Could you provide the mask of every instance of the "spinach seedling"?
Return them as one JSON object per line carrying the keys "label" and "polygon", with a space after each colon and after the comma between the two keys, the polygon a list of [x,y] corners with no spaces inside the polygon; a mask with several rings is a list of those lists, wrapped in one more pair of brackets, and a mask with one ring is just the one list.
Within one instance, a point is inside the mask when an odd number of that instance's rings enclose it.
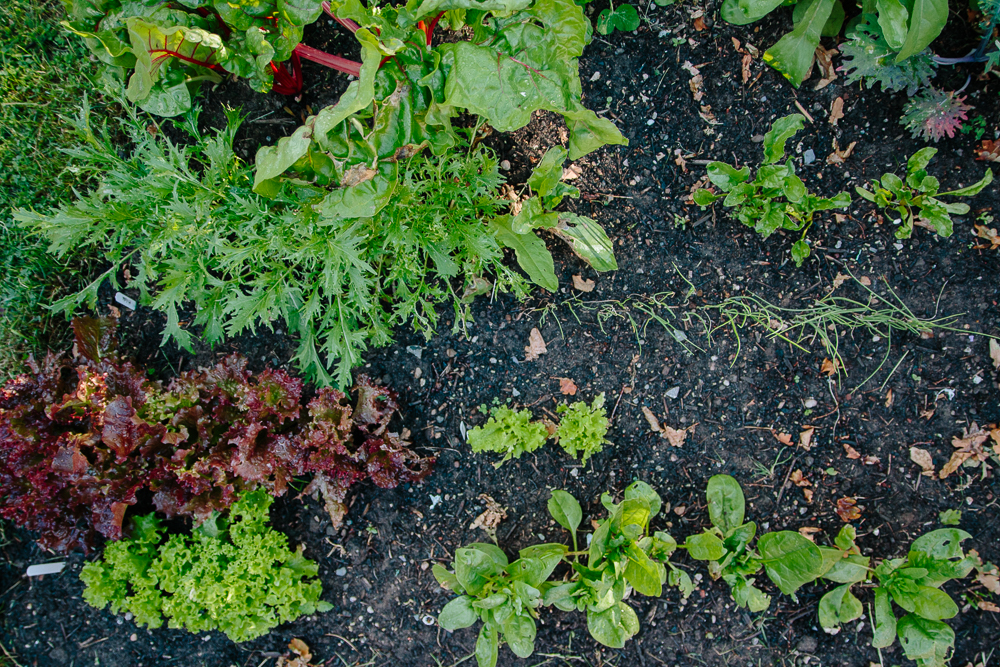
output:
{"label": "spinach seedling", "polygon": [[913,154],[907,162],[907,174],[905,182],[895,174],[885,173],[880,180],[871,182],[872,190],[860,187],[855,188],[859,195],[883,209],[892,209],[900,215],[901,225],[895,232],[895,236],[900,239],[910,238],[915,223],[923,222],[941,236],[948,237],[953,233],[951,214],[962,215],[969,213],[970,207],[964,203],[944,203],[937,198],[943,196],[972,196],[977,194],[993,181],[993,174],[989,168],[981,181],[967,187],[939,193],[940,181],[935,177],[927,174],[926,167],[938,150],[927,146]]}
{"label": "spinach seedling", "polygon": [[706,495],[712,527],[687,538],[683,547],[694,560],[708,560],[709,574],[714,579],[722,579],[730,586],[734,602],[755,612],[769,608],[771,597],[755,586],[754,575],[763,567],[769,577],[782,593],[793,596],[801,586],[816,579],[823,572],[824,558],[819,548],[797,532],[783,531],[764,534],[757,541],[756,550],[750,546],[758,528],[754,522],[745,522],[745,498],[739,483],[729,475],[715,475],[709,480]]}
{"label": "spinach seedling", "polygon": [[713,162],[707,166],[708,179],[727,195],[717,194],[704,187],[692,193],[694,202],[704,208],[721,199],[724,206],[732,208],[737,219],[766,238],[779,229],[801,231],[800,239],[792,245],[791,255],[798,267],[812,252],[804,237],[813,223],[814,214],[819,211],[850,206],[851,196],[844,191],[831,198],[819,197],[809,192],[801,179],[795,173],[792,158],[782,164],[777,164],[785,155],[785,143],[803,127],[804,115],[792,114],[775,121],[763,140],[764,160],[752,181],[750,168],[745,166],[739,169],[723,162]]}

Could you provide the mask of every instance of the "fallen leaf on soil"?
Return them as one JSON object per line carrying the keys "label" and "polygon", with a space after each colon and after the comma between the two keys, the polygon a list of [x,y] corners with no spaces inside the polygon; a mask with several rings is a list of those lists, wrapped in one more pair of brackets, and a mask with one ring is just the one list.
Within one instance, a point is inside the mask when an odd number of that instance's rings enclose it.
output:
{"label": "fallen leaf on soil", "polygon": [[699,70],[689,61],[685,61],[681,67],[691,75],[691,79],[689,81],[689,87],[695,101],[699,101],[704,97],[704,93],[702,89],[703,85],[703,78],[700,74]]}
{"label": "fallen leaf on soil", "polygon": [[572,379],[568,378],[557,378],[560,383],[560,392],[564,395],[569,395],[571,396],[577,394],[578,388]]}
{"label": "fallen leaf on soil", "polygon": [[741,70],[742,68],[742,80],[743,84],[747,83],[751,77],[750,65],[752,61],[752,56],[748,54],[743,56]]}
{"label": "fallen leaf on soil", "polygon": [[799,469],[792,472],[789,477],[790,482],[803,489],[803,493],[807,502],[812,502],[813,496],[813,490],[807,487],[812,486],[811,482],[804,478],[802,471]]}
{"label": "fallen leaf on soil", "polygon": [[911,446],[909,451],[911,460],[922,468],[922,474],[928,476],[935,476],[935,470],[931,454],[926,450]]}
{"label": "fallen leaf on soil", "polygon": [[833,55],[838,53],[838,48],[827,49],[820,45],[816,47],[815,56],[815,60],[820,69],[821,75],[820,81],[814,86],[814,90],[819,90],[825,87],[838,78],[836,73],[836,69],[832,61]]}
{"label": "fallen leaf on soil", "polygon": [[840,287],[843,283],[849,280],[849,276],[838,272],[833,281],[833,288],[836,289]]}
{"label": "fallen leaf on soil", "polygon": [[662,429],[656,416],[651,409],[644,405],[641,409],[646,420],[652,430],[658,434],[662,434]]}
{"label": "fallen leaf on soil", "polygon": [[833,138],[832,145],[833,151],[828,156],[825,163],[832,165],[836,165],[843,164],[851,155],[857,143],[856,141],[849,144],[846,149],[841,150],[837,140]]}
{"label": "fallen leaf on soil", "polygon": [[850,497],[843,497],[837,501],[835,510],[838,516],[846,523],[860,519],[862,506],[857,506],[856,498]]}
{"label": "fallen leaf on soil", "polygon": [[876,456],[869,455],[862,458],[862,462],[866,465],[875,465],[880,463],[880,458]]}
{"label": "fallen leaf on soil", "polygon": [[712,113],[710,105],[700,107],[699,115],[707,124],[714,125],[721,124]]}
{"label": "fallen leaf on soil", "polygon": [[1000,612],[1000,606],[998,606],[994,603],[984,600],[982,600],[977,603],[978,608],[985,611],[996,612]]}
{"label": "fallen leaf on soil", "polygon": [[470,531],[481,527],[492,539],[496,540],[496,530],[502,520],[507,517],[506,509],[499,505],[493,498],[486,494],[481,494],[477,497],[486,504],[486,509],[474,521],[470,527]]}
{"label": "fallen leaf on soil", "polygon": [[996,369],[1000,369],[1000,343],[993,339],[990,339],[989,346],[990,356]]}
{"label": "fallen leaf on soil", "polygon": [[884,403],[884,407],[888,408],[892,406],[894,398],[893,394],[892,389],[888,389],[886,399]]}
{"label": "fallen leaf on soil", "polygon": [[576,274],[578,275],[573,275],[572,279],[574,288],[582,292],[592,292],[596,284],[594,280],[590,279],[584,279],[582,275]]}
{"label": "fallen leaf on soil", "polygon": [[742,48],[742,46],[740,40],[734,37],[731,37],[732,42],[736,51],[741,53],[744,52]]}
{"label": "fallen leaf on soil", "polygon": [[994,594],[1000,595],[1000,576],[990,574],[980,573],[977,577],[977,581]]}
{"label": "fallen leaf on soil", "polygon": [[525,348],[525,361],[532,361],[538,359],[539,355],[547,353],[546,343],[537,328],[532,328],[529,335],[529,343]]}
{"label": "fallen leaf on soil", "polygon": [[563,174],[560,180],[565,181],[574,180],[580,177],[582,171],[578,164],[575,163],[564,169]]}
{"label": "fallen leaf on soil", "polygon": [[821,373],[822,373],[828,376],[832,376],[836,374],[839,369],[839,364],[837,361],[833,361],[825,357],[821,365]]}
{"label": "fallen leaf on soil", "polygon": [[850,445],[846,443],[842,443],[844,448],[848,459],[860,459],[861,457],[860,453]]}
{"label": "fallen leaf on soil", "polygon": [[836,97],[831,104],[831,112],[828,121],[830,124],[836,126],[840,119],[844,118],[843,108],[844,106],[844,102],[842,97]]}
{"label": "fallen leaf on soil", "polygon": [[312,658],[311,652],[308,646],[300,639],[296,638],[291,640],[288,646],[290,650],[297,657],[292,657],[287,654],[278,658],[276,667],[311,667],[310,662]]}
{"label": "fallen leaf on soil", "polygon": [[975,422],[963,430],[963,437],[954,437],[951,444],[958,450],[952,453],[951,459],[941,468],[939,479],[944,479],[954,472],[967,461],[973,461],[976,465],[987,462],[988,454],[983,450],[983,445],[990,436],[990,433],[979,428]]}
{"label": "fallen leaf on soil", "polygon": [[987,161],[1000,162],[1000,141],[988,140],[983,140],[979,147],[973,150],[975,151],[977,160],[983,160]]}
{"label": "fallen leaf on soil", "polygon": [[816,428],[810,426],[804,428],[799,435],[799,446],[808,452],[811,448],[813,435]]}
{"label": "fallen leaf on soil", "polygon": [[776,438],[779,442],[787,446],[791,446],[793,444],[792,439],[790,434],[777,432],[772,429],[772,433]]}
{"label": "fallen leaf on soil", "polygon": [[702,17],[700,16],[693,20],[693,25],[697,32],[704,31],[707,27]]}
{"label": "fallen leaf on soil", "polygon": [[991,250],[1000,248],[1000,237],[995,229],[988,228],[983,225],[974,225],[976,236],[989,242],[991,246],[980,245],[982,246],[975,246],[979,249],[987,249]]}
{"label": "fallen leaf on soil", "polygon": [[870,278],[866,276],[862,276],[859,280],[860,283],[865,286],[871,286],[872,282]]}
{"label": "fallen leaf on soil", "polygon": [[802,527],[798,529],[799,534],[800,534],[808,539],[813,542],[815,542],[813,535],[817,533],[822,532],[822,529],[815,527]]}
{"label": "fallen leaf on soil", "polygon": [[671,446],[679,448],[682,447],[688,433],[688,429],[674,429],[668,426],[664,426],[660,436],[666,438]]}

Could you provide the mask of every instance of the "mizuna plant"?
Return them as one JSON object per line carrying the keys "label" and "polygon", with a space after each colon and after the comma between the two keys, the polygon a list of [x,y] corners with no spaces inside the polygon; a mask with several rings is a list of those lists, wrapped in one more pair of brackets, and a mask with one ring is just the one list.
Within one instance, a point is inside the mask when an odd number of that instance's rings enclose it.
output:
{"label": "mizuna plant", "polygon": [[940,196],[975,196],[993,181],[993,173],[989,168],[981,180],[973,185],[947,192],[939,193],[940,181],[935,177],[928,175],[926,167],[937,152],[935,148],[927,147],[918,151],[908,159],[906,181],[891,173],[883,174],[880,180],[871,182],[871,190],[858,186],[856,190],[860,196],[884,209],[889,209],[899,214],[901,224],[894,234],[901,239],[909,238],[912,234],[915,222],[932,229],[940,236],[947,237],[953,233],[951,214],[962,215],[969,213],[970,207],[964,203],[946,203],[939,200]]}
{"label": "mizuna plant", "polygon": [[74,319],[77,357],[72,361],[52,354],[26,374],[7,382],[0,394],[0,516],[39,533],[39,544],[58,551],[92,547],[98,533],[111,540],[120,539],[126,513],[142,491],[150,491],[155,508],[168,516],[190,516],[200,522],[231,506],[240,490],[261,488],[276,496],[285,494],[294,477],[313,475],[304,493],[322,497],[335,525],[348,510],[344,502],[349,487],[367,477],[385,489],[424,477],[434,461],[420,457],[409,448],[405,437],[388,429],[397,405],[393,393],[360,375],[353,406],[345,394],[329,388],[320,390],[302,413],[302,382],[277,369],[254,375],[246,370],[246,360],[234,355],[210,369],[185,372],[166,385],[152,381],[113,353],[113,321],[84,318]]}
{"label": "mizuna plant", "polygon": [[152,514],[134,519],[130,537],[109,545],[100,561],[85,564],[79,576],[84,583],[83,599],[96,608],[103,608],[110,604],[112,613],[130,612],[138,624],[158,629],[166,618],[170,628],[183,628],[193,633],[218,630],[234,641],[243,642],[262,636],[278,625],[303,615],[332,610],[332,605],[319,599],[322,592],[317,563],[304,558],[302,545],[296,552],[289,550],[286,537],[268,526],[268,510],[274,500],[262,489],[242,493],[224,518],[216,512],[189,535],[176,534],[166,537],[161,522]]}
{"label": "mizuna plant", "polygon": [[801,232],[800,237],[792,246],[791,255],[798,267],[812,252],[805,238],[816,212],[850,206],[851,199],[848,193],[842,192],[831,198],[818,197],[808,191],[803,182],[795,173],[793,163],[790,158],[783,164],[778,163],[785,155],[785,146],[788,140],[803,127],[804,117],[798,113],[774,121],[763,142],[764,160],[752,181],[750,168],[745,166],[739,169],[722,162],[713,162],[706,168],[711,183],[728,195],[716,194],[707,189],[696,190],[693,195],[694,203],[706,207],[721,199],[725,207],[734,208],[734,217],[766,238],[779,229],[784,229]]}
{"label": "mizuna plant", "polygon": [[[466,628],[479,621],[483,622],[474,651],[479,667],[495,667],[500,643],[504,641],[519,658],[533,654],[539,608],[552,605],[561,610],[586,612],[589,633],[599,642],[618,649],[640,629],[637,614],[625,600],[628,588],[647,596],[660,596],[667,577],[665,564],[677,545],[668,534],[657,531],[649,535],[649,524],[661,510],[661,498],[645,482],[635,482],[626,489],[624,500],[617,505],[606,492],[601,499],[609,514],[594,531],[588,550],[577,551],[577,530],[582,520],[582,509],[576,499],[565,491],[553,490],[547,506],[554,519],[571,533],[574,550],[560,543],[534,545],[521,550],[518,559],[512,562],[496,545],[476,543],[456,550],[452,572],[435,563],[433,572],[440,584],[460,596],[446,605],[439,616],[439,625],[448,630]],[[551,575],[562,562],[571,570],[556,580]]]}

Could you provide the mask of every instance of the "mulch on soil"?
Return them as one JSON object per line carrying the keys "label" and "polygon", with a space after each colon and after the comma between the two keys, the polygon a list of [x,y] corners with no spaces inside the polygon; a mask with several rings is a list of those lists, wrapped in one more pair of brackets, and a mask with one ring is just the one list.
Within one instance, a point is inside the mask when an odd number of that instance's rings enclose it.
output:
{"label": "mulch on soil", "polygon": [[[835,82],[813,91],[816,75],[797,91],[755,57],[745,84],[741,65],[749,42],[762,51],[790,28],[788,11],[745,28],[716,23],[699,32],[691,22],[692,6],[654,8],[637,33],[597,37],[580,63],[586,104],[616,121],[631,145],[604,149],[577,161],[581,198],[568,206],[604,225],[615,245],[620,271],[599,275],[553,242],[561,290],[520,303],[505,297],[478,300],[468,337],[451,334],[447,325],[430,341],[401,329],[393,346],[371,352],[363,369],[400,392],[402,417],[420,447],[439,455],[437,469],[424,483],[387,491],[366,486],[353,493],[347,524],[335,531],[318,503],[282,498],[272,513],[273,523],[318,562],[331,612],[284,625],[259,640],[237,646],[216,632],[195,637],[181,630],[147,630],[86,605],[80,598],[82,555],[74,554],[62,575],[25,580],[25,566],[50,559],[25,532],[7,528],[0,573],[2,643],[24,666],[99,665],[103,667],[265,665],[296,637],[304,639],[322,665],[457,665],[473,651],[476,628],[446,633],[433,620],[451,596],[434,581],[429,564],[449,561],[457,546],[489,539],[471,525],[487,494],[508,509],[497,538],[509,555],[536,541],[568,540],[544,509],[551,487],[566,489],[582,501],[586,517],[599,517],[601,491],[621,492],[634,478],[648,481],[672,507],[656,524],[680,539],[707,524],[703,487],[713,473],[734,474],[748,495],[748,518],[771,530],[820,527],[819,540],[831,540],[843,523],[834,511],[839,497],[857,498],[859,543],[867,556],[898,557],[916,536],[937,527],[940,510],[962,509],[962,527],[985,560],[1000,561],[999,483],[995,471],[962,470],[943,481],[920,476],[907,451],[915,444],[930,451],[939,466],[951,455],[951,439],[972,423],[1000,423],[1000,392],[983,333],[1000,334],[1000,252],[973,248],[973,216],[1000,209],[996,185],[970,201],[972,214],[957,219],[954,236],[944,239],[918,228],[910,240],[895,240],[893,223],[857,197],[840,223],[828,211],[812,229],[813,257],[797,269],[787,253],[794,238],[779,233],[766,240],[727,217],[722,206],[703,212],[684,200],[709,160],[759,164],[761,136],[776,118],[805,109],[814,119],[788,144],[808,188],[829,196],[905,166],[905,159],[921,146],[897,123],[905,98]],[[822,588],[807,585],[796,603],[778,593],[768,611],[756,616],[735,607],[725,586],[706,579],[685,605],[673,589],[659,599],[631,597],[643,628],[621,651],[601,647],[588,636],[583,614],[542,613],[535,657],[519,661],[504,647],[498,664],[599,666],[817,664],[864,666],[879,661],[865,619],[832,636],[820,630],[815,612]],[[846,375],[838,381],[820,371],[826,355],[818,341],[805,342],[805,353],[756,329],[706,331],[706,306],[749,292],[787,308],[804,308],[832,290],[838,272],[867,277],[881,296],[890,288],[919,317],[956,313],[961,331],[896,337],[886,358],[886,342],[861,331],[840,339]],[[584,468],[551,446],[495,470],[489,457],[472,455],[459,432],[485,420],[478,406],[499,400],[554,413],[560,378],[572,378],[586,400],[604,391],[613,417],[609,446]],[[220,103],[242,104],[248,119],[236,143],[245,157],[296,129],[299,115],[333,102],[346,85],[344,78],[307,64],[304,100],[249,94],[241,82],[208,92],[202,122],[220,124]],[[295,345],[278,328],[191,356],[159,345],[160,316],[142,309],[122,314],[122,350],[166,376],[239,350],[256,369],[287,364]],[[562,138],[559,125],[544,113],[519,133],[490,139],[510,166],[509,181],[523,184],[534,162]],[[949,621],[957,634],[954,665],[963,665],[1000,644],[1000,617],[972,608]],[[948,190],[979,180],[987,164],[973,160],[971,135],[942,141],[930,169]],[[991,135],[1000,126],[999,81],[977,79],[978,71],[942,68],[938,82],[956,89],[972,74],[967,92]],[[691,429],[683,447],[674,448],[651,432],[641,412],[645,405],[670,427]],[[322,20],[305,42],[333,51],[351,42]],[[782,445],[771,431],[797,436],[807,426],[815,427],[812,450]],[[537,361],[523,361],[531,328],[542,332],[549,351]],[[841,148],[859,142],[844,165],[827,165],[835,139]],[[812,482],[812,501],[787,480],[796,469]],[[956,53],[968,50],[959,25],[942,42]],[[827,122],[831,103],[840,96],[846,116],[835,126]],[[578,274],[597,282],[591,293],[574,292],[571,277]],[[690,66],[702,75],[704,98],[693,100]],[[905,662],[898,644],[883,652],[887,665]],[[861,296],[848,282],[836,294]],[[863,456],[847,459],[844,444]],[[946,589],[956,596],[968,582]]]}

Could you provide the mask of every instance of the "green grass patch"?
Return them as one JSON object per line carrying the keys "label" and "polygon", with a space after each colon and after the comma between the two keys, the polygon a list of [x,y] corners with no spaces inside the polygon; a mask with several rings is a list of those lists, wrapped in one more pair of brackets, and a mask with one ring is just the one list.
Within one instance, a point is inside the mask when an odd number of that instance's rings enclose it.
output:
{"label": "green grass patch", "polygon": [[70,125],[59,118],[75,114],[90,84],[87,77],[96,74],[98,65],[90,56],[82,40],[66,32],[59,24],[65,14],[56,0],[8,0],[0,5],[0,128],[0,257],[0,379],[18,372],[28,352],[41,352],[50,344],[59,348],[69,332],[63,321],[50,315],[44,306],[77,287],[84,264],[78,256],[58,261],[46,253],[44,243],[14,226],[11,215],[12,208],[48,206],[66,197],[79,178],[64,169],[67,161],[60,149],[78,141]]}

